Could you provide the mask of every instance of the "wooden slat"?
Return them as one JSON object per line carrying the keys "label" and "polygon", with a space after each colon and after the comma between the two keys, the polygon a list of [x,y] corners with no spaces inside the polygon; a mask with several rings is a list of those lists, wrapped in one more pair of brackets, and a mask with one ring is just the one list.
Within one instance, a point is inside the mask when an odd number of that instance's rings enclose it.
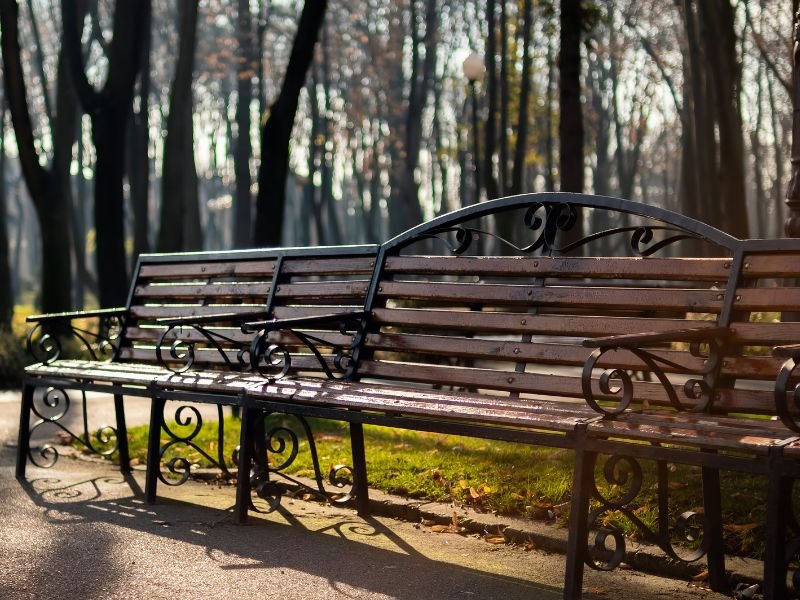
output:
{"label": "wooden slat", "polygon": [[800,305],[800,288],[792,287],[784,288],[741,288],[736,291],[737,295],[735,305],[736,310],[753,311],[763,311],[767,312],[776,311],[796,311]]}
{"label": "wooden slat", "polygon": [[742,276],[747,279],[754,278],[796,278],[800,277],[800,252],[792,254],[767,254],[751,255],[745,256],[742,271]]}
{"label": "wooden slat", "polygon": [[286,257],[280,273],[295,276],[306,275],[310,276],[341,275],[370,275],[374,266],[375,257],[339,258],[290,258]]}
{"label": "wooden slat", "polygon": [[[166,328],[154,327],[132,327],[127,330],[126,338],[135,343],[157,342]],[[238,344],[248,344],[253,341],[255,335],[250,333],[242,333],[239,328],[205,328],[212,336],[221,335],[232,340]],[[338,332],[324,331],[315,331],[307,327],[304,331],[331,344],[345,345],[349,343],[351,338]],[[271,343],[293,347],[303,344],[295,335],[275,331],[269,333],[269,339]],[[201,333],[190,327],[184,327],[182,332],[176,332],[174,336],[188,342],[208,344],[208,339]],[[224,346],[232,343],[218,337],[213,337],[217,342]],[[170,336],[170,340],[175,338]]]}
{"label": "wooden slat", "polygon": [[340,299],[347,300],[354,298],[365,298],[368,285],[368,281],[322,281],[316,282],[281,284],[276,288],[276,297],[280,302],[289,299],[333,303]]}
{"label": "wooden slat", "polygon": [[429,282],[399,282],[383,281],[378,289],[381,297],[437,302],[482,303],[489,305],[510,305],[533,304],[544,306],[561,306],[573,308],[586,308],[603,307],[603,310],[642,309],[680,310],[690,312],[720,311],[723,293],[717,291],[686,289],[672,289],[668,290],[644,288],[578,287],[558,286],[538,287],[534,286]]}
{"label": "wooden slat", "polygon": [[730,276],[731,260],[719,258],[700,259],[696,258],[642,258],[526,257],[464,257],[411,256],[387,258],[385,270],[390,273],[404,273],[426,275],[458,275],[543,277],[586,278],[677,280],[682,281],[724,281]]}
{"label": "wooden slat", "polygon": [[203,278],[218,278],[238,276],[263,275],[268,275],[273,272],[276,260],[272,259],[265,260],[247,260],[231,262],[218,262],[212,261],[193,263],[170,263],[142,264],[139,271],[139,278],[177,279],[190,277]]}
{"label": "wooden slat", "polygon": [[[414,327],[446,330],[455,329],[466,331],[494,333],[514,333],[536,335],[559,335],[574,336],[582,338],[653,331],[666,332],[675,330],[686,326],[687,321],[682,319],[672,319],[621,317],[606,317],[602,319],[586,316],[571,316],[567,319],[558,315],[531,315],[524,313],[467,311],[395,308],[373,309],[375,323],[386,326]],[[693,321],[691,326],[712,328],[716,326],[713,321]]]}
{"label": "wooden slat", "polygon": [[134,297],[147,299],[158,298],[190,299],[209,298],[215,299],[222,298],[260,298],[265,300],[270,291],[271,283],[249,282],[231,284],[209,284],[205,285],[192,283],[173,285],[145,285],[135,287]]}
{"label": "wooden slat", "polygon": [[743,344],[773,346],[796,343],[800,342],[800,322],[736,322],[731,325],[731,340]]}

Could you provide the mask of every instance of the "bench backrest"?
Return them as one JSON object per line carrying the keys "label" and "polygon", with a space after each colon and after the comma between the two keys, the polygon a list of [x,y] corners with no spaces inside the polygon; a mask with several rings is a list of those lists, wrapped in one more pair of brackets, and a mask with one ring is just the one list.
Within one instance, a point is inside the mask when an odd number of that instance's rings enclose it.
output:
{"label": "bench backrest", "polygon": [[[646,357],[628,350],[604,351],[591,378],[594,397],[614,404],[625,392],[623,379],[629,379],[631,405],[669,406],[718,412],[775,413],[771,387],[781,363],[768,354],[773,344],[797,341],[800,324],[775,323],[781,312],[800,306],[800,290],[775,279],[800,277],[800,247],[795,241],[743,242],[698,222],[667,211],[615,199],[569,194],[535,194],[488,202],[452,213],[408,232],[383,246],[368,302],[373,317],[359,365],[360,377],[484,391],[523,399],[530,396],[585,401],[581,371],[593,350],[582,345],[585,338],[732,326],[732,338],[660,343],[648,348]],[[579,241],[573,234],[577,222],[582,222],[585,232]],[[430,255],[436,244],[447,249],[449,256]],[[605,371],[611,384],[605,394],[599,385]]]}
{"label": "bench backrest", "polygon": [[[369,280],[372,275],[377,246],[353,246],[349,247],[233,251],[229,252],[142,255],[129,296],[129,316],[117,356],[121,362],[157,363],[156,344],[167,328],[159,319],[224,314],[249,314],[261,311],[262,315],[253,319],[298,317],[330,310],[362,310]],[[162,347],[162,356],[177,368],[188,360],[188,345],[192,346],[194,368],[239,367],[238,352],[247,347],[253,335],[242,333],[235,320],[221,320],[203,324],[204,333],[189,326],[178,327],[169,332]],[[314,361],[299,361],[296,366],[318,371],[319,365]],[[283,339],[289,347],[296,348],[297,340]],[[174,342],[176,356],[169,355]]]}

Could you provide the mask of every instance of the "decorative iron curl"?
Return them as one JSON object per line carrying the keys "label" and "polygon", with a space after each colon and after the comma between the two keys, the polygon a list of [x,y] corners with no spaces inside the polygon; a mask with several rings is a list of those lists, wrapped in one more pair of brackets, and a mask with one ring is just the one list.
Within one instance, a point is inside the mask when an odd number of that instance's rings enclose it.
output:
{"label": "decorative iron curl", "polygon": [[[784,425],[793,431],[800,433],[800,384],[797,380],[798,376],[797,368],[800,363],[800,351],[796,351],[790,358],[786,360],[779,371],[775,385],[774,396],[777,413]],[[791,403],[786,397],[791,396]]]}
{"label": "decorative iron curl", "polygon": [[75,338],[94,361],[110,361],[116,354],[124,324],[122,317],[116,315],[100,317],[98,331],[93,331],[77,326],[72,320],[56,321],[39,322],[28,331],[26,345],[30,355],[39,362],[46,365],[58,360],[63,355],[63,344],[60,338],[68,336]]}
{"label": "decorative iron curl", "polygon": [[[161,428],[170,439],[162,445],[159,451],[159,458],[165,463],[168,473],[159,472],[159,479],[167,485],[177,486],[186,482],[190,476],[194,465],[186,458],[182,456],[174,456],[165,462],[166,455],[170,451],[177,452],[176,447],[190,448],[205,458],[208,462],[221,471],[223,477],[233,477],[224,459],[224,422],[221,405],[217,407],[219,417],[217,439],[217,457],[212,456],[194,441],[201,432],[204,424],[202,416],[198,408],[192,405],[181,405],[176,409],[174,419],[177,427],[190,428],[186,433],[181,433],[170,427],[164,415],[166,408],[166,403],[162,412]],[[177,475],[177,479],[170,479],[168,475]]]}
{"label": "decorative iron curl", "polygon": [[[183,333],[183,328],[173,325],[166,329],[160,336],[156,346],[156,356],[158,361],[162,366],[176,374],[183,373],[191,368],[195,359],[195,342],[182,340],[179,335]],[[165,344],[170,342],[168,335],[177,329],[180,329],[180,334],[173,336],[169,347],[168,358],[164,358],[163,351]],[[174,366],[176,362],[184,363],[179,366]]]}
{"label": "decorative iron curl", "polygon": [[[636,356],[658,380],[664,389],[672,407],[679,411],[696,412],[704,412],[710,409],[714,399],[713,387],[702,378],[693,377],[686,380],[682,389],[684,397],[693,402],[689,404],[682,402],[662,367],[665,366],[686,373],[703,376],[714,372],[720,365],[723,353],[720,343],[714,339],[703,342],[691,342],[690,347],[691,356],[703,359],[703,368],[693,369],[643,349],[630,346],[622,346],[611,343],[595,349],[587,359],[582,372],[582,389],[585,400],[592,409],[606,416],[615,416],[623,413],[629,408],[634,396],[634,383],[630,374],[621,368],[612,368],[603,370],[598,379],[598,385],[601,396],[597,398],[592,383],[592,376],[598,364],[606,353],[619,350],[627,351]],[[599,401],[615,400],[619,400],[615,406],[601,405]]]}
{"label": "decorative iron curl", "polygon": [[62,350],[61,345],[58,339],[48,333],[42,333],[43,324],[39,323],[29,330],[27,337],[27,351],[34,359],[43,364],[47,365],[57,360],[61,356]]}
{"label": "decorative iron curl", "polygon": [[[283,378],[291,372],[292,358],[290,351],[278,344],[271,344],[269,338],[270,332],[278,330],[290,333],[302,342],[305,347],[309,349],[328,378],[337,380],[348,379],[354,374],[358,366],[359,349],[364,336],[364,324],[361,318],[343,316],[336,324],[338,332],[344,335],[351,335],[348,345],[337,344],[292,327],[280,328],[265,328],[253,340],[249,353],[251,369],[262,375],[271,383]],[[332,358],[334,370],[329,366],[328,359],[320,352],[319,347],[331,348],[335,353]]]}
{"label": "decorative iron curl", "polygon": [[[71,400],[64,388],[50,387],[45,389],[40,400],[35,399],[30,409],[38,419],[31,427],[28,434],[30,438],[41,427],[48,425],[53,425],[70,436],[75,441],[83,445],[87,451],[105,457],[111,456],[118,448],[117,430],[109,425],[102,425],[91,433],[89,429],[86,393],[82,391],[83,434],[79,435],[63,425],[62,420],[68,413],[71,407]],[[60,455],[58,449],[51,444],[46,444],[37,449],[31,448],[28,453],[28,457],[34,465],[43,468],[49,468],[55,465]]]}
{"label": "decorative iron curl", "polygon": [[[684,512],[678,516],[670,532],[668,511],[669,493],[666,464],[659,461],[658,495],[658,531],[654,530],[644,523],[628,506],[641,492],[643,485],[643,474],[639,463],[634,457],[613,455],[606,460],[603,469],[603,477],[610,488],[615,489],[623,488],[623,492],[614,499],[600,492],[596,478],[591,479],[590,495],[600,504],[588,516],[589,527],[600,520],[601,515],[609,512],[620,513],[635,526],[644,540],[657,546],[671,558],[684,563],[693,563],[707,554],[707,543],[705,535],[706,523],[702,513],[691,511]],[[610,571],[618,567],[626,556],[626,538],[622,531],[612,526],[605,526],[597,529],[594,541],[586,555],[586,564],[595,570]],[[699,545],[697,549],[686,553],[676,550],[673,540]]]}
{"label": "decorative iron curl", "polygon": [[328,480],[331,485],[339,490],[347,490],[343,492],[337,492],[336,494],[327,496],[330,501],[339,504],[343,504],[349,502],[354,496],[354,483],[353,470],[351,466],[342,464],[330,466],[328,476]]}

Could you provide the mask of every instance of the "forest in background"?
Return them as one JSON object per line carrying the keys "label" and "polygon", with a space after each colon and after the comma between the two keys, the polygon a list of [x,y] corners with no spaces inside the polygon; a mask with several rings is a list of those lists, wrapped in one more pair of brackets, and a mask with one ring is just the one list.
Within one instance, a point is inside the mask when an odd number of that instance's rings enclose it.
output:
{"label": "forest in background", "polygon": [[[10,322],[14,304],[33,304],[45,311],[124,304],[130,269],[141,252],[379,242],[433,216],[488,198],[540,190],[585,191],[639,200],[694,216],[739,237],[782,237],[790,165],[793,0],[250,0],[148,0],[118,3],[102,0],[0,0],[4,86],[0,106],[0,327]],[[461,68],[472,52],[483,58],[484,72],[472,83]],[[496,223],[500,234],[514,237],[513,224]]]}

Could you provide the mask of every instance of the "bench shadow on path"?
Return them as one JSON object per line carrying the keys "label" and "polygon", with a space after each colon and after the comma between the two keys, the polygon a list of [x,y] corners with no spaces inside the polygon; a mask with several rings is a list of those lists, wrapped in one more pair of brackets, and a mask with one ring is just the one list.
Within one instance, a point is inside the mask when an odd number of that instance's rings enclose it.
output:
{"label": "bench shadow on path", "polygon": [[[516,578],[456,565],[427,557],[378,520],[338,514],[334,517],[321,516],[322,506],[309,504],[313,518],[293,514],[282,507],[277,510],[282,521],[254,519],[246,526],[234,524],[230,508],[222,510],[171,499],[160,499],[157,505],[144,505],[141,487],[133,477],[116,474],[68,482],[54,478],[42,478],[19,482],[32,501],[41,508],[48,526],[69,526],[64,532],[55,536],[70,536],[65,545],[73,552],[92,548],[94,567],[88,572],[81,566],[86,588],[100,592],[125,579],[126,571],[102,552],[107,544],[111,553],[116,542],[107,528],[90,526],[96,524],[108,524],[200,547],[209,561],[201,568],[213,579],[215,564],[220,578],[247,581],[246,585],[256,588],[280,583],[274,581],[276,567],[281,573],[292,570],[308,574],[326,581],[328,586],[323,596],[349,597],[357,590],[399,598],[559,598],[561,591]],[[53,582],[36,580],[37,591],[45,598]],[[446,543],[444,539],[436,537],[437,543]],[[381,538],[369,543],[366,538]]]}

